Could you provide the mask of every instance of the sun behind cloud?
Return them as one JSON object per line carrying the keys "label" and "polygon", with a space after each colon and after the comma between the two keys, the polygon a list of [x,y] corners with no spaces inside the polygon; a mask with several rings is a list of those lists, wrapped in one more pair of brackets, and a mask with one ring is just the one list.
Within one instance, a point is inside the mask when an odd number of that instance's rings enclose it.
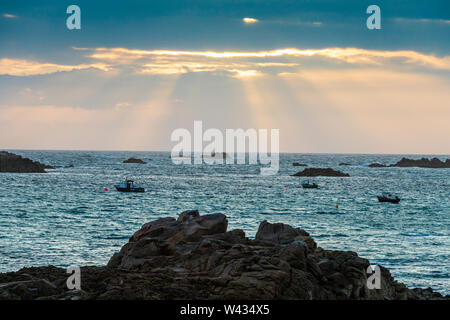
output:
{"label": "sun behind cloud", "polygon": [[259,20],[255,18],[247,17],[246,17],[242,19],[244,23],[249,24],[253,24],[259,22]]}

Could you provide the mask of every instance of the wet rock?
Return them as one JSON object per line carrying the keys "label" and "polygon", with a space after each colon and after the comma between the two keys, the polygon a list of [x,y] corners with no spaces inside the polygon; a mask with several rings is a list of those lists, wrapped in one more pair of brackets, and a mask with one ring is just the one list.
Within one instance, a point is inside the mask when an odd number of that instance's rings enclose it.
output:
{"label": "wet rock", "polygon": [[319,176],[336,177],[347,177],[351,176],[349,174],[334,170],[330,168],[308,168],[304,170],[293,175],[291,176],[296,176],[315,177]]}

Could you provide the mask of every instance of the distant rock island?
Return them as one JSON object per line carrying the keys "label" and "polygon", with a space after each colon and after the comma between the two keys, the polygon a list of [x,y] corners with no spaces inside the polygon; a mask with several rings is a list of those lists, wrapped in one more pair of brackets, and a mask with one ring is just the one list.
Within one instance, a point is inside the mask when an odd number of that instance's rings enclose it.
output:
{"label": "distant rock island", "polygon": [[330,168],[307,168],[302,171],[292,175],[293,176],[315,177],[319,176],[336,177],[347,177],[351,176],[349,174],[334,170]]}
{"label": "distant rock island", "polygon": [[296,166],[305,167],[309,165],[297,162],[293,162],[293,166]]}
{"label": "distant rock island", "polygon": [[132,157],[128,159],[123,161],[123,163],[134,163],[141,164],[145,164],[148,163],[142,160],[137,158]]}
{"label": "distant rock island", "polygon": [[437,158],[433,158],[430,160],[426,158],[418,159],[419,160],[414,160],[406,158],[402,158],[402,159],[392,166],[399,167],[412,167],[433,168],[450,168],[450,159],[448,159],[444,162]]}
{"label": "distant rock island", "polygon": [[431,160],[427,158],[423,158],[415,160],[413,159],[403,158],[395,164],[387,165],[376,163],[370,164],[369,167],[410,167],[433,168],[450,168],[450,159],[448,159],[444,162],[437,158],[432,158]]}
{"label": "distant rock island", "polygon": [[388,269],[380,266],[381,289],[371,289],[367,287],[369,261],[350,251],[328,250],[318,247],[315,241],[305,230],[280,223],[272,224],[264,220],[259,226],[255,239],[248,239],[242,229],[227,231],[228,219],[222,214],[199,215],[197,210],[182,212],[178,218],[166,217],[144,224],[110,260],[106,266],[81,267],[81,290],[68,290],[66,284],[68,276],[65,269],[51,266],[24,268],[16,272],[0,273],[0,299],[8,300],[31,299],[57,300],[120,299],[139,299],[168,300],[172,299],[195,300],[221,299],[266,300],[282,299],[361,300],[381,300],[450,299],[430,289],[408,289],[405,285],[394,280]]}
{"label": "distant rock island", "polygon": [[0,151],[0,172],[5,172],[28,173],[46,173],[45,169],[54,169],[54,167],[26,158],[22,157],[22,156],[11,153],[4,151]]}

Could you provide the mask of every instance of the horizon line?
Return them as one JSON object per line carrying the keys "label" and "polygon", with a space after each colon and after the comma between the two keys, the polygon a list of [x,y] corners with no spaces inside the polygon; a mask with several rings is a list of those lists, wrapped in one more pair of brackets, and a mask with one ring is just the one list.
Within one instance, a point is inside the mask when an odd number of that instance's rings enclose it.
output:
{"label": "horizon line", "polygon": [[[134,150],[118,149],[114,150],[100,149],[96,150],[92,149],[42,149],[34,148],[36,149],[18,148],[0,148],[0,152],[3,151],[51,151],[82,152],[143,152],[166,153],[171,153],[171,150]],[[278,154],[297,154],[326,155],[427,155],[446,156],[450,156],[450,153],[388,153],[366,152],[278,152]],[[222,153],[227,151],[216,151],[216,153]],[[245,154],[249,153],[247,150]],[[193,151],[190,153],[194,153]],[[235,154],[238,152],[234,152]]]}

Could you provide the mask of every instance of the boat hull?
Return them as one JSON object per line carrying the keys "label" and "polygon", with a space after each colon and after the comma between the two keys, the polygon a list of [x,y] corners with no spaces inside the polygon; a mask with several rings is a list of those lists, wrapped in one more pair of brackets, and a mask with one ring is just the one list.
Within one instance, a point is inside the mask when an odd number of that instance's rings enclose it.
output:
{"label": "boat hull", "polygon": [[137,187],[130,188],[115,186],[116,190],[120,192],[126,192],[141,193],[145,192],[145,189],[143,188],[135,188]]}
{"label": "boat hull", "polygon": [[394,203],[396,204],[400,202],[400,199],[399,198],[393,199],[386,198],[382,197],[378,197],[379,202],[385,202]]}

